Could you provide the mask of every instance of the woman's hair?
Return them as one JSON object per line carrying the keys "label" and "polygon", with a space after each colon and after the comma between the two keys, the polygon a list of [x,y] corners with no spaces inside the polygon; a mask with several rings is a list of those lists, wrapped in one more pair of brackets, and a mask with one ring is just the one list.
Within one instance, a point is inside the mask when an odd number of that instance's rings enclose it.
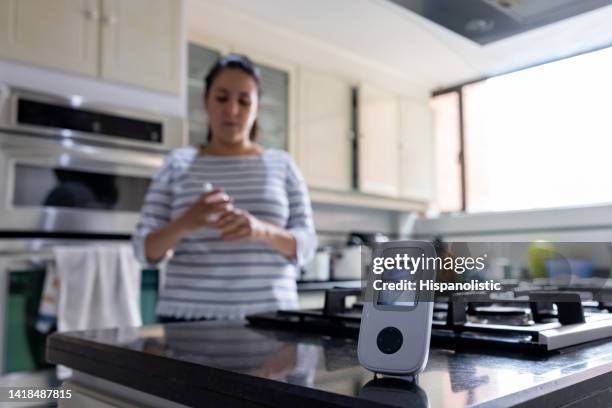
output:
{"label": "woman's hair", "polygon": [[[257,92],[259,97],[261,93],[260,84],[260,71],[252,61],[246,55],[230,54],[219,58],[204,78],[204,98],[206,99],[214,81],[221,72],[226,69],[236,69],[240,70],[253,78],[257,86]],[[254,122],[249,135],[250,140],[254,141],[257,139],[259,131],[257,119]],[[212,131],[209,125],[208,127],[207,141],[210,142],[212,139]]]}

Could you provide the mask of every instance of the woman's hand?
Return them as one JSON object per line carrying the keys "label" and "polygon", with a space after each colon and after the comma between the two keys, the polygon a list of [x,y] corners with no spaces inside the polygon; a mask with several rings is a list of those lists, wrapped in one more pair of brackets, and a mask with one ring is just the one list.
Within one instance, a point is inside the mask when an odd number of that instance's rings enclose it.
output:
{"label": "woman's hand", "polygon": [[216,188],[208,192],[204,193],[185,211],[178,216],[174,221],[178,228],[186,233],[190,233],[196,230],[207,227],[214,227],[216,223],[219,219],[233,210],[233,206],[230,197],[220,189]]}
{"label": "woman's hand", "polygon": [[164,226],[148,234],[145,238],[145,256],[149,261],[156,262],[162,259],[166,256],[168,250],[172,248],[186,235],[196,230],[206,227],[213,227],[216,221],[226,213],[234,209],[228,194],[223,193],[222,189],[215,189],[201,195],[189,208]]}
{"label": "woman's hand", "polygon": [[295,238],[289,231],[277,226],[258,219],[247,211],[240,209],[232,209],[224,214],[215,224],[215,228],[217,228],[222,239],[228,241],[247,239],[261,240],[286,257],[293,260],[296,256],[297,242]]}
{"label": "woman's hand", "polygon": [[264,239],[269,230],[269,224],[266,223],[258,219],[247,211],[239,209],[234,209],[227,212],[213,225],[218,229],[220,235],[223,240],[230,241],[242,239]]}

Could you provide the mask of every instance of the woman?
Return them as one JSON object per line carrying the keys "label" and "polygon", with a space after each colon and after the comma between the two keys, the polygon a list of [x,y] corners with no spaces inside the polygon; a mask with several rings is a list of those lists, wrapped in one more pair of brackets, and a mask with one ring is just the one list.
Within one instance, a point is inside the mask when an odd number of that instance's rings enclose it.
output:
{"label": "woman", "polygon": [[213,318],[220,319],[241,318],[248,314],[271,310],[296,308],[298,304],[295,279],[299,267],[313,255],[317,243],[313,225],[311,208],[306,187],[297,167],[286,152],[272,149],[265,150],[256,143],[260,84],[259,70],[245,56],[229,55],[218,60],[205,79],[204,105],[209,119],[208,145],[197,148],[191,147],[179,149],[170,153],[161,169],[156,174],[148,191],[134,238],[135,253],[143,263],[155,264],[169,256],[169,261],[156,312],[166,320]]}

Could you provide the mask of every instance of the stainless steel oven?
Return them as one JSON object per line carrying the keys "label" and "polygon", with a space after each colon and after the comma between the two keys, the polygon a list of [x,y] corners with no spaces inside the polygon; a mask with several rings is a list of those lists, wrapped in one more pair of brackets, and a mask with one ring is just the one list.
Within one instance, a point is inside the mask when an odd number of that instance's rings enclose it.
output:
{"label": "stainless steel oven", "polygon": [[78,95],[53,95],[20,88],[11,87],[5,84],[0,84],[0,129],[13,133],[25,133],[60,140],[67,139],[78,140],[82,142],[148,150],[168,151],[185,145],[187,140],[183,118],[165,115],[161,115],[115,106],[110,106],[89,101]]}
{"label": "stainless steel oven", "polygon": [[0,195],[0,230],[4,233],[12,231],[112,234],[130,234],[134,227],[152,175],[163,161],[163,155],[127,150],[110,149],[106,147],[78,145],[69,140],[58,142],[0,133]]}
{"label": "stainless steel oven", "polygon": [[17,90],[3,86],[0,99],[0,211],[0,234],[6,237],[13,233],[63,233],[128,235],[133,231],[151,176],[162,164],[164,154],[171,148],[182,146],[185,140],[181,119],[97,106],[74,100],[75,96],[58,97],[22,90]]}

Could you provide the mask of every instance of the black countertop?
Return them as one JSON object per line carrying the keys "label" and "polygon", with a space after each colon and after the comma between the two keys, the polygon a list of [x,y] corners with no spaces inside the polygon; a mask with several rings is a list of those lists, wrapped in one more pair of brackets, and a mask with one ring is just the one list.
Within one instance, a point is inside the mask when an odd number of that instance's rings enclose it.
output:
{"label": "black countertop", "polygon": [[515,405],[551,407],[578,401],[577,406],[612,406],[612,340],[587,345],[544,356],[505,353],[493,354],[473,350],[455,351],[437,348],[431,348],[427,369],[418,377],[418,386],[405,380],[382,378],[374,380],[374,375],[358,364],[355,340],[274,330],[253,329],[242,321],[209,321],[146,326],[139,328],[95,330],[85,332],[59,333],[50,336],[47,347],[48,359],[79,371],[180,403],[193,406],[238,406],[314,406],[374,407],[403,406],[457,407],[471,406],[504,407]]}
{"label": "black countertop", "polygon": [[298,281],[297,286],[298,292],[311,291],[323,291],[328,289],[337,288],[362,288],[362,280],[355,280],[333,281],[329,281]]}

